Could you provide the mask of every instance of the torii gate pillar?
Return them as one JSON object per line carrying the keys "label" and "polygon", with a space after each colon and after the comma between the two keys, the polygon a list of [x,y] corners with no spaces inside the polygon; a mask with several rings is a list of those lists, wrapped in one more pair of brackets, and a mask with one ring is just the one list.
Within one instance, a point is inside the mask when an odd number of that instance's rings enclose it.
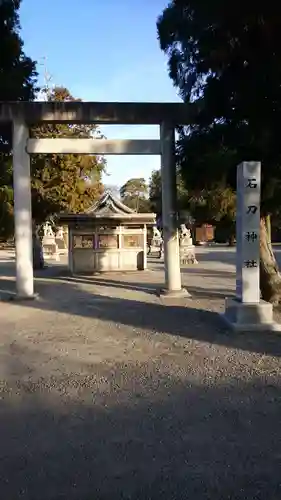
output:
{"label": "torii gate pillar", "polygon": [[14,196],[14,213],[15,235],[16,259],[16,281],[17,299],[30,299],[34,298],[33,263],[32,232],[32,219],[31,198],[30,175],[30,157],[26,150],[27,141],[29,134],[29,130],[25,122],[21,119],[13,120],[13,174]]}
{"label": "torii gate pillar", "polygon": [[161,123],[160,128],[161,158],[162,201],[162,217],[164,244],[165,285],[165,289],[160,292],[164,295],[174,297],[191,297],[187,290],[182,288],[181,283],[180,257],[179,250],[178,222],[176,202],[177,196],[176,176],[175,153],[175,131],[173,126],[168,123]]}

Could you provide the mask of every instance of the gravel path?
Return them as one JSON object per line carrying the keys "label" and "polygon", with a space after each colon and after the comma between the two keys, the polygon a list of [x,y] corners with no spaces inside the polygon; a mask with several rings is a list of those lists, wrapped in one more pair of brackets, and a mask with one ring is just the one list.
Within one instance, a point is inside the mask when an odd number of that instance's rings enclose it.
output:
{"label": "gravel path", "polygon": [[[224,296],[234,293],[234,279],[233,254],[202,249],[199,266],[186,266],[182,271],[184,285],[191,291],[193,299],[169,302],[161,301],[153,291],[163,284],[163,266],[157,261],[151,262],[149,272],[72,278],[58,265],[38,274],[35,285],[41,299],[30,304],[0,303],[0,366],[1,404],[0,490],[2,499],[47,500],[112,500],[116,499],[157,500],[281,499],[281,442],[280,427],[281,403],[280,371],[281,339],[277,334],[234,334],[226,330],[217,313],[223,310]],[[1,273],[0,294],[4,299],[8,291],[14,290],[13,263],[3,252],[0,267]]]}

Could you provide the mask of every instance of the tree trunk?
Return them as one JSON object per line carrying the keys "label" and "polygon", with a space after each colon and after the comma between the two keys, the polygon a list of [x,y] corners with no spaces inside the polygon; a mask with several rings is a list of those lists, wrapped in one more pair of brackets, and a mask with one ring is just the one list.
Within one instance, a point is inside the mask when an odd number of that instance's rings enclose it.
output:
{"label": "tree trunk", "polygon": [[266,229],[268,237],[269,242],[273,241],[272,240],[271,235],[271,217],[268,213],[268,216],[267,214],[265,218],[266,224]]}
{"label": "tree trunk", "polygon": [[268,236],[267,232],[266,219],[262,217],[260,223],[260,286],[262,298],[266,301],[270,302],[276,305],[281,301],[281,276],[279,273],[278,265],[275,258],[272,248],[271,241]]}
{"label": "tree trunk", "polygon": [[228,241],[228,246],[231,247],[235,246],[235,235],[233,234],[229,236]]}

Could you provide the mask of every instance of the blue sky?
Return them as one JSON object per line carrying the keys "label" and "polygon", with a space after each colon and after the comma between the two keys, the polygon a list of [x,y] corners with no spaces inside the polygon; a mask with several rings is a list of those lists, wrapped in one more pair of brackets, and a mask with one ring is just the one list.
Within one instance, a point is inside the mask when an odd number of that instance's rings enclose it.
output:
{"label": "blue sky", "polygon": [[[38,69],[42,76],[44,72],[43,58],[46,58],[48,71],[52,76],[52,84],[66,86],[75,97],[79,97],[86,101],[121,101],[175,102],[180,101],[168,75],[165,56],[160,50],[156,30],[156,20],[167,4],[167,0],[78,0],[22,0],[20,15],[25,52],[39,63]],[[152,156],[107,156],[109,175],[103,180],[108,184],[121,185],[132,177],[144,177],[148,179],[152,170],[160,167],[160,158]],[[101,128],[106,137],[114,139],[159,138],[159,130],[157,126],[106,126]]]}

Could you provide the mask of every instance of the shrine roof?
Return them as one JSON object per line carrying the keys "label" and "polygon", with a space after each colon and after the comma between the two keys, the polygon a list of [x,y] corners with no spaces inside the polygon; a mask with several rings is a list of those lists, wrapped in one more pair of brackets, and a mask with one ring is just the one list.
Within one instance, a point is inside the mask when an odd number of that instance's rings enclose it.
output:
{"label": "shrine roof", "polygon": [[136,212],[124,204],[108,190],[102,195],[100,199],[85,212],[86,214],[97,215],[103,215],[110,216],[114,214],[133,214]]}
{"label": "shrine roof", "polygon": [[61,223],[79,223],[95,222],[100,224],[103,223],[107,224],[115,222],[115,223],[144,224],[155,224],[156,214],[152,213],[137,213],[123,203],[109,191],[105,191],[99,200],[83,213],[76,214],[72,213],[60,214],[59,219]]}

